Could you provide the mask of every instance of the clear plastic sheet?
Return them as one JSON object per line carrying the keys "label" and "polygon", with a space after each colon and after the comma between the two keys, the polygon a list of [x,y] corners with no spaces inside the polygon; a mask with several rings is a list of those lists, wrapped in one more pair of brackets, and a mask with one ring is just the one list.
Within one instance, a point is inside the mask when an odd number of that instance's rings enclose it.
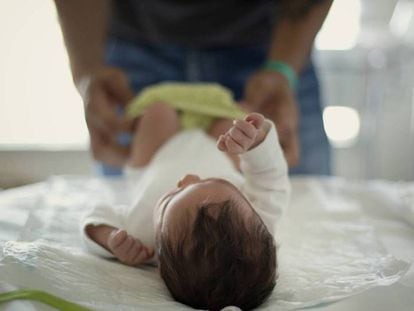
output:
{"label": "clear plastic sheet", "polygon": [[[356,294],[373,287],[395,283],[408,270],[409,264],[390,255],[377,239],[374,229],[367,219],[398,218],[398,214],[378,202],[379,193],[375,187],[363,190],[356,184],[350,188],[343,180],[315,182],[306,179],[294,183],[292,204],[280,226],[276,239],[278,243],[279,275],[277,286],[270,299],[259,310],[288,310],[324,304]],[[124,180],[105,181],[92,178],[52,178],[35,202],[19,241],[10,241],[3,243],[0,253],[0,279],[15,286],[40,289],[96,310],[185,310],[190,309],[173,301],[154,267],[132,268],[87,254],[81,249],[77,225],[79,218],[86,208],[98,200],[130,202]]]}

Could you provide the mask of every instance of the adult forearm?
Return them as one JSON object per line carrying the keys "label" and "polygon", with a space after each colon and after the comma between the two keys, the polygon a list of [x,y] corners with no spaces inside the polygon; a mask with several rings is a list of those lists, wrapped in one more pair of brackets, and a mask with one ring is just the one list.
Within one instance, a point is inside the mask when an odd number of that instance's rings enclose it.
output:
{"label": "adult forearm", "polygon": [[73,78],[76,84],[84,75],[89,74],[102,66],[104,57],[104,45],[106,41],[110,8],[109,0],[55,0],[57,11],[70,61]]}
{"label": "adult forearm", "polygon": [[305,13],[300,16],[290,15],[280,17],[274,28],[268,57],[269,59],[287,62],[298,74],[306,63],[313,45],[314,40],[324,21],[332,3],[332,0],[326,0],[313,6]]}

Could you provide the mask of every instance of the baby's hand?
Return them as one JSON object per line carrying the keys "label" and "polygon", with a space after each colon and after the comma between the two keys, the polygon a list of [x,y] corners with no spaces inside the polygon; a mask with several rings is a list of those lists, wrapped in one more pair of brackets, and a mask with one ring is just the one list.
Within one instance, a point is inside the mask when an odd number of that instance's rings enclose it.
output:
{"label": "baby's hand", "polygon": [[232,127],[223,135],[220,136],[217,142],[217,146],[219,150],[232,154],[241,154],[253,148],[262,142],[266,136],[266,134],[263,128],[264,120],[264,115],[257,113],[250,113],[242,120],[235,120]]}
{"label": "baby's hand", "polygon": [[111,252],[115,255],[118,260],[127,265],[136,266],[144,263],[150,259],[154,254],[154,250],[146,247],[142,244],[140,240],[135,238],[130,235],[124,230],[113,230],[108,239],[107,244]]}

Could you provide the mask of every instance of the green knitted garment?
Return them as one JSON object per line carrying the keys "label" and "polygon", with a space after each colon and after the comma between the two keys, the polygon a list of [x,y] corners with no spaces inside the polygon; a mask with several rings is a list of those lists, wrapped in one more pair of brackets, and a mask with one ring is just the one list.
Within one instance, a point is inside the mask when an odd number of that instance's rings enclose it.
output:
{"label": "green knitted garment", "polygon": [[213,120],[218,118],[235,119],[242,119],[246,114],[235,103],[231,93],[228,89],[217,84],[211,83],[161,83],[144,89],[136,96],[128,106],[126,112],[128,117],[134,118],[140,116],[149,105],[161,102],[170,105],[180,112],[180,122],[183,129],[200,128],[206,130],[209,128]]}

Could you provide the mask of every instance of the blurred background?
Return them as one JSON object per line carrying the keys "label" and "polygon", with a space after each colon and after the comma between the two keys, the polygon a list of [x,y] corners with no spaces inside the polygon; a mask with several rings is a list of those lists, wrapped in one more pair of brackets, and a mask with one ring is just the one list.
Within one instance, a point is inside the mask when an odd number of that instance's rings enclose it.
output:
{"label": "blurred background", "polygon": [[[316,41],[314,55],[320,76],[325,107],[324,112],[324,125],[333,148],[334,175],[355,179],[365,179],[414,180],[414,0],[334,0],[332,8]],[[89,174],[95,169],[88,152],[88,136],[83,114],[82,102],[72,83],[68,61],[53,1],[25,0],[0,1],[0,188],[6,188],[42,180],[53,174]]]}

